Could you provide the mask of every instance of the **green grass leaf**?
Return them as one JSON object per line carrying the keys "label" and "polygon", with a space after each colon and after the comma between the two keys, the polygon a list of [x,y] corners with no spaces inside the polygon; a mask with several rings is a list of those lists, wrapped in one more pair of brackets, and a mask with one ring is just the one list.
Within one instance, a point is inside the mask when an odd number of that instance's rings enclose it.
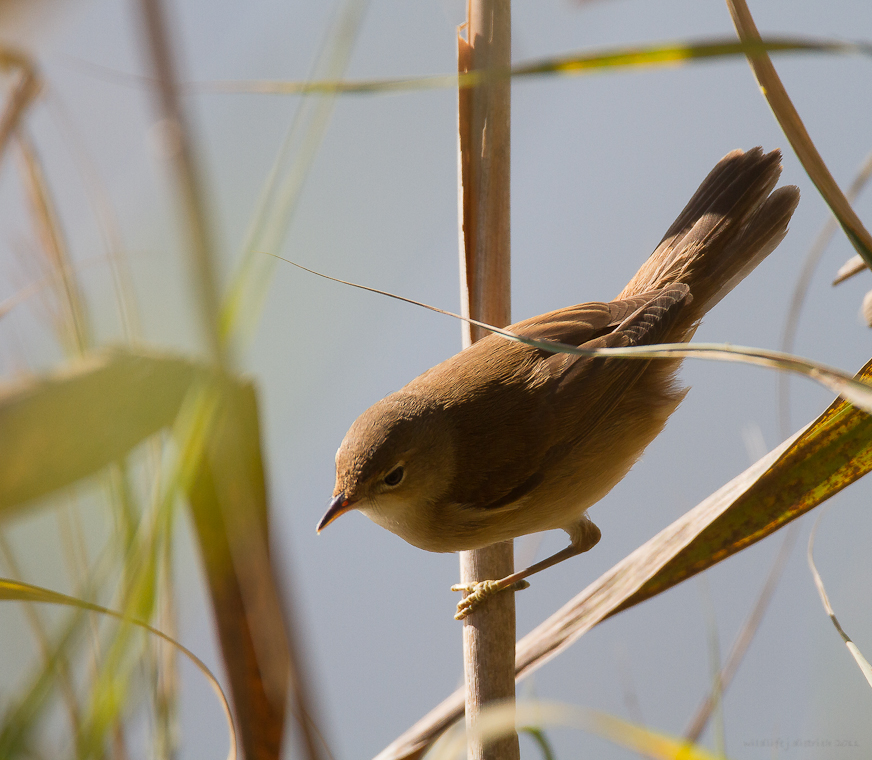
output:
{"label": "green grass leaf", "polygon": [[872,46],[838,41],[789,37],[768,37],[758,42],[742,42],[731,37],[708,40],[660,43],[641,46],[627,46],[546,58],[515,65],[511,69],[418,77],[350,81],[342,80],[296,81],[232,81],[196,84],[192,88],[198,91],[285,95],[386,94],[408,91],[480,86],[496,79],[551,75],[575,76],[598,73],[613,69],[646,68],[681,65],[708,60],[766,53],[791,53],[872,54]]}
{"label": "green grass leaf", "polygon": [[122,458],[140,442],[172,423],[188,390],[195,379],[206,375],[206,369],[194,363],[171,355],[117,349],[94,354],[46,377],[19,381],[0,390],[0,513],[56,491],[98,471],[107,465]]}

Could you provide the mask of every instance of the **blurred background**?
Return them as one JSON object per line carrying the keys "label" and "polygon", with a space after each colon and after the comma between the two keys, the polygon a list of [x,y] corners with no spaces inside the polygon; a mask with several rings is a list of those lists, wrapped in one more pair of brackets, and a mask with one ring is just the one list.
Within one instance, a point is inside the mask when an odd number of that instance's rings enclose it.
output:
{"label": "blurred background", "polygon": [[[462,682],[461,625],[453,620],[457,557],[423,553],[355,513],[314,534],[333,487],[333,456],[349,424],[368,406],[460,348],[460,325],[448,317],[317,278],[279,262],[251,341],[237,363],[259,388],[275,547],[295,602],[326,739],[337,758],[372,757]],[[790,151],[743,59],[684,66],[570,77],[524,78],[513,85],[512,152],[513,313],[516,320],[573,303],[613,298],[642,263],[708,171],[730,149],[760,146],[785,150],[783,182],[800,185],[803,197],[784,244],[708,317],[695,339],[778,349],[790,300],[808,248],[829,213]],[[140,21],[135,4],[97,0],[0,1],[0,41],[33,57],[44,89],[25,119],[50,184],[101,345],[123,336],[106,255],[123,255],[129,267],[146,344],[195,354],[202,350],[180,222],[162,153],[166,136],[155,115]],[[459,311],[456,178],[456,90],[338,96],[312,159],[286,238],[277,253],[318,271]],[[604,536],[594,551],[540,574],[517,600],[520,637],[613,565],[822,411],[832,396],[804,380],[791,381],[788,431],[779,424],[775,373],[745,366],[688,361],[681,374],[691,393],[630,475],[590,512]],[[679,735],[711,685],[713,631],[724,657],[753,605],[783,539],[783,531],[677,588],[602,624],[520,686],[519,694],[601,709]],[[722,708],[726,750],[731,757],[868,758],[872,742],[869,689],[823,611],[804,558],[813,515],[805,519],[774,600]],[[183,77],[191,82],[306,79],[337,15],[334,3],[216,3],[188,0],[167,4]],[[302,100],[296,96],[220,92],[196,86],[186,96],[220,254],[222,283],[236,270],[263,186]],[[715,0],[605,0],[581,3],[546,0],[513,3],[514,58],[517,62],[598,48],[733,35],[727,7]],[[814,141],[840,185],[847,186],[870,149],[869,60],[858,56],[782,55],[773,60]],[[455,71],[456,29],[466,16],[462,0],[370,0],[350,48],[346,79],[411,77]],[[872,652],[869,484],[863,479],[832,500],[817,539],[816,558],[840,622],[863,651]],[[834,272],[854,252],[841,234],[832,241],[815,273],[799,324],[795,353],[854,372],[872,355],[872,336],[858,314],[869,273],[832,288]],[[863,0],[773,0],[751,6],[761,32],[853,40],[872,37],[872,6]],[[23,292],[43,276],[31,255],[37,244],[12,154],[0,165],[0,302]],[[0,322],[0,367],[7,378],[55,367],[64,357],[51,332],[48,307],[38,288]],[[176,544],[180,639],[222,675],[196,550],[183,515]],[[183,661],[181,758],[221,757],[227,748],[222,714],[205,681]],[[65,570],[60,554],[45,549],[45,535],[57,528],[39,511],[9,524],[6,535],[20,550],[24,579],[64,591]],[[34,649],[20,611],[9,604],[0,608],[0,684],[12,694]],[[579,732],[548,731],[558,757],[625,758],[631,753]],[[516,541],[519,566],[562,547],[564,533]],[[85,517],[92,540],[112,529],[96,504]],[[107,242],[95,218],[108,214],[118,237]],[[872,219],[872,195],[855,204],[861,218]],[[540,756],[530,739],[521,738],[524,757]]]}

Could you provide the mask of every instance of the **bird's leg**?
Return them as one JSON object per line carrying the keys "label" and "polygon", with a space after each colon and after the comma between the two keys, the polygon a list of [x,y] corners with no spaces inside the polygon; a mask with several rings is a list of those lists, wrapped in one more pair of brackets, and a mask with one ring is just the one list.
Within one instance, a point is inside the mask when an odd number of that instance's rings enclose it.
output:
{"label": "bird's leg", "polygon": [[530,576],[590,549],[598,542],[601,536],[600,531],[586,515],[568,530],[571,542],[569,546],[519,572],[514,573],[499,580],[487,580],[453,585],[450,590],[466,592],[466,596],[458,603],[455,619],[461,620],[467,616],[490,596],[505,590],[521,590],[530,586],[526,579]]}
{"label": "bird's leg", "polygon": [[467,592],[466,596],[458,603],[455,619],[461,620],[467,616],[490,596],[507,589],[522,590],[530,585],[525,579],[531,575],[554,565],[580,553],[585,550],[571,544],[565,548],[549,557],[532,565],[524,570],[514,573],[499,580],[487,580],[453,585],[450,590]]}

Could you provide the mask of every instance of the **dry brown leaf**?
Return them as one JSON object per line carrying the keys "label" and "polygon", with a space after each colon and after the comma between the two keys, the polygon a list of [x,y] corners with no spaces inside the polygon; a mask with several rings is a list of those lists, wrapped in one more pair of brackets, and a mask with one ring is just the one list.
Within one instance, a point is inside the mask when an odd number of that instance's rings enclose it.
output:
{"label": "dry brown leaf", "polygon": [[283,734],[289,667],[288,643],[283,624],[283,615],[269,555],[268,516],[256,399],[252,385],[227,378],[216,383],[220,400],[203,460],[188,494],[205,569],[245,758],[252,760],[279,758]]}

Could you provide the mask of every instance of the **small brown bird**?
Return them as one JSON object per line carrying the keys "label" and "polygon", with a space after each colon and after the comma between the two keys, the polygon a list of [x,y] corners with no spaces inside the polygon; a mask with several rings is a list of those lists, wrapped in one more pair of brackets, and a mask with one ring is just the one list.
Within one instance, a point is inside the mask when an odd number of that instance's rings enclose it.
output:
{"label": "small brown bird", "polygon": [[[438,553],[469,550],[530,533],[560,528],[569,534],[570,546],[545,560],[501,580],[454,588],[471,592],[458,606],[458,619],[492,593],[519,583],[523,578],[596,545],[601,533],[585,512],[619,483],[688,392],[675,384],[680,361],[582,357],[545,351],[492,334],[428,371],[368,409],[353,423],[336,454],[336,480],[333,499],[317,531],[354,508],[415,546]],[[800,195],[793,185],[773,191],[780,174],[780,152],[757,149],[729,153],[714,167],[648,260],[614,301],[581,304],[527,319],[506,329],[523,336],[589,348],[638,346],[690,340],[702,317],[781,242]]]}

